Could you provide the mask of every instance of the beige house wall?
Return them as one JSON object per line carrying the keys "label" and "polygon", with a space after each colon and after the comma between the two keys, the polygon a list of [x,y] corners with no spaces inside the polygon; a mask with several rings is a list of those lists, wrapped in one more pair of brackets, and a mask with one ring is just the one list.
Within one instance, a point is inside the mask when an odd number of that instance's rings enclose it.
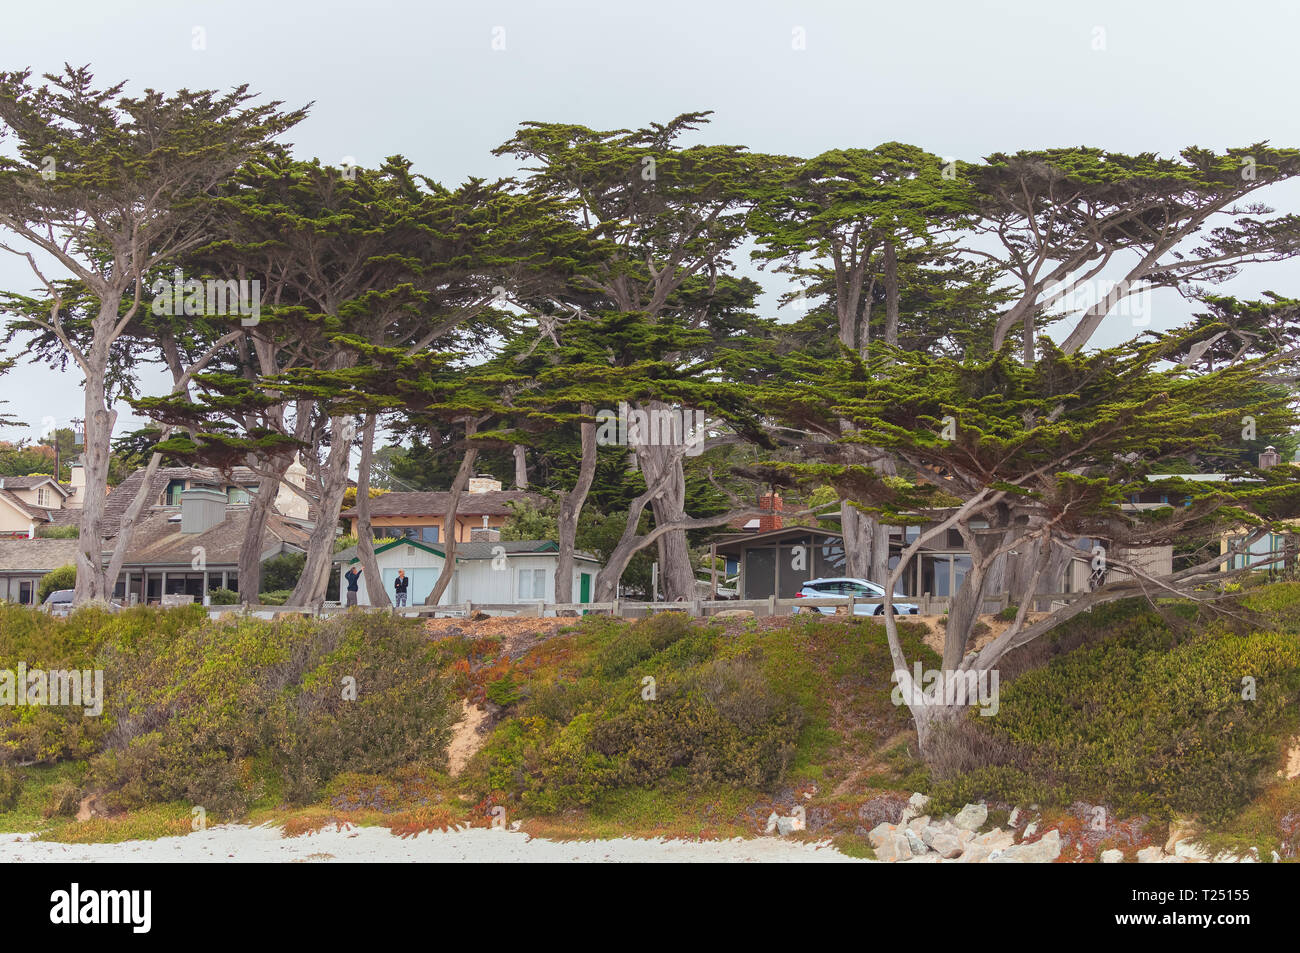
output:
{"label": "beige house wall", "polygon": [[[379,531],[384,527],[403,527],[436,525],[442,528],[445,514],[433,514],[426,516],[371,516],[372,530]],[[480,514],[458,515],[456,522],[456,542],[470,542],[471,530],[484,527],[484,516]],[[488,515],[486,525],[490,528],[501,528],[509,518],[503,515]],[[358,520],[354,517],[350,517],[350,531],[354,536],[358,530]]]}

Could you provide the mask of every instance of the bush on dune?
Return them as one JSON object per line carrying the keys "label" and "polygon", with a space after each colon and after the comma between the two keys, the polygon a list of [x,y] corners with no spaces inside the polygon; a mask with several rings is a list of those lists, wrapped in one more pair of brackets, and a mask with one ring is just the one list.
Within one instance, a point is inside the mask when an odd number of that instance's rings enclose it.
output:
{"label": "bush on dune", "polygon": [[106,700],[102,717],[85,717],[80,707],[0,707],[0,761],[90,759],[86,789],[100,792],[111,807],[129,808],[182,799],[222,818],[242,815],[263,790],[254,764],[268,764],[292,800],[307,800],[340,771],[386,771],[411,762],[442,764],[456,710],[420,625],[391,617],[357,615],[327,620],[208,619],[200,605],[167,610],[140,608],[118,613],[82,611],[60,620],[22,609],[0,617],[0,668],[25,661],[28,667],[102,669]]}
{"label": "bush on dune", "polygon": [[781,780],[792,759],[805,715],[791,693],[778,690],[764,672],[760,651],[720,658],[719,630],[693,623],[679,613],[664,613],[628,626],[594,620],[588,627],[597,643],[574,675],[529,686],[513,717],[496,732],[477,761],[484,791],[501,791],[543,814],[595,802],[603,795],[622,788],[700,789],[712,785],[767,789]]}
{"label": "bush on dune", "polygon": [[[1185,628],[1190,606],[1168,614],[1177,631],[1148,606],[1134,603],[1088,614],[1079,621],[1080,631],[1062,633],[1062,641],[1082,640],[1086,647],[1059,656],[1045,667],[1026,672],[1003,689],[996,718],[973,717],[946,734],[945,757],[962,762],[936,793],[938,809],[984,796],[1012,802],[1081,800],[1107,804],[1120,813],[1144,812],[1160,816],[1189,812],[1217,822],[1239,810],[1270,782],[1283,741],[1300,723],[1300,641],[1293,631],[1230,632],[1216,625]],[[1294,599],[1262,590],[1258,607],[1294,612]]]}

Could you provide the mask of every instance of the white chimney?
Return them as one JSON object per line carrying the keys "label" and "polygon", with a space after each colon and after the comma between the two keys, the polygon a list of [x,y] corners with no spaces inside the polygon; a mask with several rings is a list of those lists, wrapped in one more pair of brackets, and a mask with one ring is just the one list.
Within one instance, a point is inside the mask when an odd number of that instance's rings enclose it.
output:
{"label": "white chimney", "polygon": [[181,492],[181,534],[200,534],[219,524],[225,519],[227,498],[225,493],[215,488],[196,487]]}
{"label": "white chimney", "polygon": [[467,489],[470,494],[474,494],[501,491],[503,486],[500,481],[490,476],[484,476],[481,475],[472,477],[468,480]]}

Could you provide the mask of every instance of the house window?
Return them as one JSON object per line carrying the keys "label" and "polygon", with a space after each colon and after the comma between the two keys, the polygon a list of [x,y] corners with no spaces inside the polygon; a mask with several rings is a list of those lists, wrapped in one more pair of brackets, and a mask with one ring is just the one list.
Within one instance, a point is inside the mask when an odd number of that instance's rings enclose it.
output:
{"label": "house window", "polygon": [[429,526],[421,527],[421,541],[428,543],[438,543],[440,527],[436,526]]}
{"label": "house window", "polygon": [[518,598],[522,600],[545,600],[546,569],[519,569],[518,574]]}
{"label": "house window", "polygon": [[44,486],[37,489],[37,502],[38,506],[45,507],[49,505],[49,495],[48,491]]}
{"label": "house window", "polygon": [[176,506],[180,505],[180,495],[185,488],[185,480],[181,479],[172,479],[169,483],[164,495],[163,505]]}

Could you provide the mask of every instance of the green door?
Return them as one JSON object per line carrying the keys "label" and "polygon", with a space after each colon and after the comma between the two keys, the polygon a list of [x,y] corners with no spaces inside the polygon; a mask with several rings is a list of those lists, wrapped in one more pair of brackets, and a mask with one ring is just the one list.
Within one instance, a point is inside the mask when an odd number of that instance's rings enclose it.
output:
{"label": "green door", "polygon": [[580,573],[580,603],[589,603],[591,600],[591,575],[587,573]]}

